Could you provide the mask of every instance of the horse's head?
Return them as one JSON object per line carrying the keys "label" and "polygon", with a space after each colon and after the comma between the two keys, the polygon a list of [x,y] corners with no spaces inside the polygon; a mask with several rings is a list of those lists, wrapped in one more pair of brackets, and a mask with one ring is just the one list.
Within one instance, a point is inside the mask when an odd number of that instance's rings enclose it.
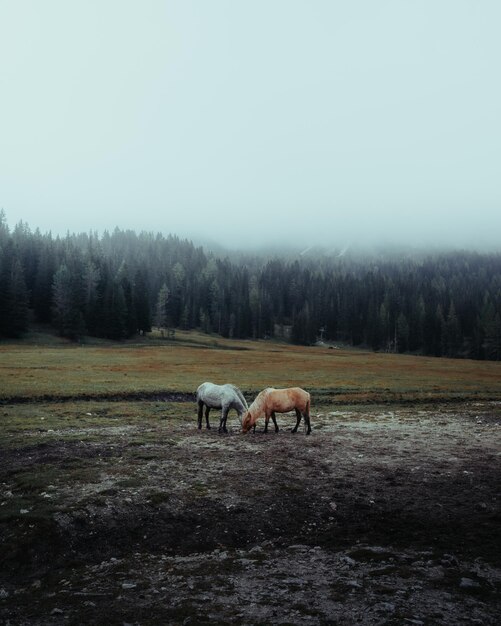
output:
{"label": "horse's head", "polygon": [[243,433],[247,433],[250,429],[252,426],[251,419],[251,415],[249,411],[248,410],[243,414],[242,419],[242,431]]}

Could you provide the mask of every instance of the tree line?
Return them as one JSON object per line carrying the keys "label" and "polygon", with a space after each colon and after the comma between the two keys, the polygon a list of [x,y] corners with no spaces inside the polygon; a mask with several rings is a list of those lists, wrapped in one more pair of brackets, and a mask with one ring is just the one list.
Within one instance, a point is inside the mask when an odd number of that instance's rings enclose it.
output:
{"label": "tree line", "polygon": [[150,332],[153,326],[163,329],[197,329],[236,338],[263,338],[280,337],[302,345],[319,341],[369,347],[374,350],[441,356],[497,360],[501,359],[501,254],[464,251],[433,253],[382,252],[369,254],[315,255],[304,258],[290,253],[268,258],[256,254],[219,256],[177,236],[119,230],[109,233],[66,234],[65,238],[32,230],[22,221],[10,231],[3,210],[0,214],[0,336],[21,337],[33,322],[51,325],[60,335],[77,341],[87,335],[119,340]]}

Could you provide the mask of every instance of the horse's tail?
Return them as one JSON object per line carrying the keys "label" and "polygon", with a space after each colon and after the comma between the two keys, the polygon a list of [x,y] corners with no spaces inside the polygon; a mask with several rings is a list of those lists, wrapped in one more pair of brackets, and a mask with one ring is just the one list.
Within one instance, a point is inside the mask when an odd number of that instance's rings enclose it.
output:
{"label": "horse's tail", "polygon": [[309,419],[310,417],[311,397],[311,396],[307,391],[307,397],[306,410],[308,417]]}

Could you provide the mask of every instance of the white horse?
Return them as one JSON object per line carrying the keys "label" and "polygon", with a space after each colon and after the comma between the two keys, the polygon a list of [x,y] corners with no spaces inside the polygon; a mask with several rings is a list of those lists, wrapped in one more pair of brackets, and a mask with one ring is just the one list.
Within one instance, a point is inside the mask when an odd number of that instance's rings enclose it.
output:
{"label": "white horse", "polygon": [[206,429],[210,429],[209,418],[209,413],[211,408],[222,409],[219,432],[227,432],[226,423],[229,410],[233,408],[236,410],[241,420],[243,413],[249,408],[246,400],[239,388],[231,384],[217,385],[210,382],[204,382],[197,388],[198,418],[198,429],[202,428],[203,407],[205,406]]}

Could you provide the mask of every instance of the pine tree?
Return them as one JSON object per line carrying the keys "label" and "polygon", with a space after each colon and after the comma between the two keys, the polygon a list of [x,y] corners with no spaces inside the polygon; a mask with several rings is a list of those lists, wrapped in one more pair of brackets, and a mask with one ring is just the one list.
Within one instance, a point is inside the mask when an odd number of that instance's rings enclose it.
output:
{"label": "pine tree", "polygon": [[481,325],[483,332],[483,346],[485,358],[492,360],[501,360],[501,319],[500,314],[496,311],[492,302],[488,302],[484,305],[484,309],[482,314]]}
{"label": "pine tree", "polygon": [[4,209],[0,209],[0,250],[3,250],[6,246],[10,239],[9,229],[8,226],[6,216]]}
{"label": "pine tree", "polygon": [[393,339],[391,331],[390,315],[387,306],[384,301],[380,304],[379,312],[379,316],[380,330],[382,341],[382,346],[385,352],[393,351],[394,348],[393,343]]}
{"label": "pine tree", "polygon": [[124,261],[121,265],[117,275],[117,281],[122,289],[125,306],[125,331],[124,329],[125,336],[130,337],[137,332],[137,323],[136,312],[134,304],[133,289],[132,284],[129,278],[129,272],[127,263]]}
{"label": "pine tree", "polygon": [[458,355],[461,347],[462,339],[460,324],[455,311],[454,303],[451,302],[447,318],[443,327],[442,343],[443,347],[442,353],[447,356],[454,357]]}
{"label": "pine tree", "polygon": [[133,303],[134,307],[137,332],[141,334],[151,331],[151,318],[149,296],[149,290],[146,278],[146,273],[143,269],[136,270],[133,286]]}
{"label": "pine tree", "polygon": [[423,348],[424,334],[425,306],[423,296],[421,295],[415,302],[415,303],[410,312],[409,329],[409,351],[415,351]]}
{"label": "pine tree", "polygon": [[397,316],[396,329],[396,339],[398,352],[402,353],[408,351],[409,337],[409,325],[406,316],[402,312]]}
{"label": "pine tree", "polygon": [[4,259],[4,278],[0,281],[1,289],[0,295],[2,302],[0,314],[0,334],[9,337],[19,337],[28,329],[28,294],[25,282],[23,269],[20,260],[16,257],[9,259]]}
{"label": "pine tree", "polygon": [[90,258],[88,258],[84,265],[83,274],[83,291],[84,313],[86,324],[89,332],[94,335],[100,335],[102,323],[101,317],[103,313],[101,296],[103,295],[99,287],[102,287],[101,280],[101,270],[97,262]]}
{"label": "pine tree", "polygon": [[119,340],[123,339],[127,336],[126,327],[126,323],[127,309],[122,286],[116,276],[112,274],[109,264],[103,264],[100,271],[100,278],[97,287],[97,294],[95,313],[96,335],[110,339]]}
{"label": "pine tree", "polygon": [[52,285],[56,268],[55,267],[55,257],[54,252],[49,245],[44,245],[40,251],[33,292],[33,306],[36,318],[40,322],[49,323],[51,319],[52,305]]}
{"label": "pine tree", "polygon": [[164,337],[164,333],[168,323],[168,319],[167,308],[169,300],[170,293],[168,287],[164,282],[158,294],[157,301],[155,309],[155,326],[160,330],[162,337]]}
{"label": "pine tree", "polygon": [[295,317],[292,326],[291,337],[293,342],[299,344],[307,345],[313,342],[315,337],[315,330],[314,330],[311,318],[309,305],[306,301],[299,312]]}
{"label": "pine tree", "polygon": [[250,279],[249,284],[249,304],[251,316],[252,332],[252,337],[257,339],[260,335],[260,308],[261,310],[260,301],[260,291],[257,276],[253,275]]}
{"label": "pine tree", "polygon": [[116,279],[110,283],[107,302],[108,304],[108,330],[107,337],[111,339],[120,340],[127,337],[127,308],[125,296],[123,288],[119,281]]}
{"label": "pine tree", "polygon": [[175,327],[180,325],[181,315],[182,316],[185,287],[186,273],[183,264],[177,261],[172,268],[172,285],[168,307],[169,326]]}
{"label": "pine tree", "polygon": [[67,265],[63,263],[59,268],[55,274],[52,289],[52,308],[53,322],[60,335],[75,340],[85,334],[85,324],[80,306],[78,289],[75,283],[75,278],[70,272]]}

